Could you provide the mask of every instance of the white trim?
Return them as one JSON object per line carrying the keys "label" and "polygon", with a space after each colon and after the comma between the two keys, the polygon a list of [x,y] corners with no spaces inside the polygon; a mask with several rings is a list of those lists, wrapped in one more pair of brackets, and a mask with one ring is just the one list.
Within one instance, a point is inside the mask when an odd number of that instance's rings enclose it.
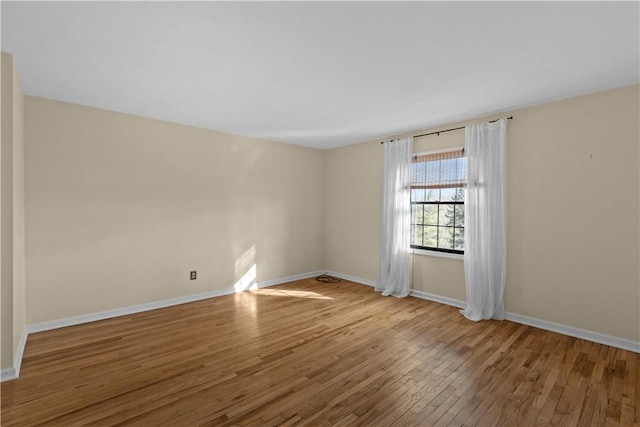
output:
{"label": "white trim", "polygon": [[[444,252],[440,251],[410,248],[410,253],[413,255],[420,255],[459,260],[464,260],[464,254],[460,254]],[[455,147],[452,147],[421,152],[412,154],[412,157],[445,153],[453,152],[457,151],[464,150],[465,146],[459,146]]]}
{"label": "white trim", "polygon": [[[28,333],[34,333],[102,320],[132,314],[148,311],[201,300],[242,292],[232,287],[229,288],[163,300],[132,306],[71,317],[50,321],[41,322],[33,324],[27,326]],[[317,276],[323,272],[315,271],[286,277],[259,282],[247,289],[262,288]]]}
{"label": "white trim", "polygon": [[374,281],[358,277],[344,274],[332,271],[327,271],[326,274],[350,281],[360,284],[372,287],[376,287],[376,282]]}
{"label": "white trim", "polygon": [[21,366],[24,351],[26,344],[28,333],[26,326],[22,334],[14,355],[13,366],[0,371],[0,382],[4,382],[18,378]]}
{"label": "white trim", "polygon": [[2,369],[0,372],[0,382],[3,382],[13,380],[18,378],[15,368],[11,367],[10,368]]}
{"label": "white trim", "polygon": [[[640,341],[635,341],[570,326],[509,312],[505,312],[505,320],[538,328],[565,335],[638,353],[640,353]],[[466,307],[466,302],[459,300],[415,290],[411,290],[409,295],[415,297],[440,303],[460,308]],[[329,274],[357,283],[369,286],[374,286],[370,280],[334,272],[330,272]]]}
{"label": "white trim", "polygon": [[97,321],[121,316],[143,312],[196,301],[235,293],[233,288],[218,290],[186,296],[163,300],[132,306],[125,307],[55,320],[36,323],[28,325],[28,332],[33,333],[45,331]]}
{"label": "white trim", "polygon": [[[640,354],[640,342],[636,342],[629,340],[613,336],[557,323],[530,317],[510,312],[505,312],[505,319],[513,322],[530,326],[570,336],[635,352]],[[465,308],[467,302],[459,300],[432,294],[420,291],[412,290],[409,296],[413,296],[424,299],[445,304],[459,308]]]}
{"label": "white trim", "polygon": [[23,356],[28,336],[28,329],[26,324],[24,328],[14,356],[14,363],[13,365],[16,373],[16,377],[18,377],[20,372]]}
{"label": "white trim", "polygon": [[464,254],[448,253],[447,252],[433,251],[421,249],[417,249],[411,248],[411,254],[414,255],[427,256],[443,258],[459,260],[464,262]]}
{"label": "white trim", "polygon": [[[23,332],[14,356],[14,366],[0,370],[0,382],[11,380],[18,378],[28,334],[70,326],[162,308],[240,292],[231,287],[226,289],[218,290],[148,303],[95,313],[28,325]],[[505,319],[511,321],[610,346],[640,353],[640,342],[630,340],[547,321],[513,313],[505,312]],[[410,296],[428,300],[460,308],[465,308],[467,302],[411,289]],[[322,274],[324,271],[315,271],[281,278],[263,281],[255,284],[258,289],[313,277]],[[327,270],[326,274],[366,286],[375,287],[376,282],[371,280]]]}
{"label": "white trim", "polygon": [[257,286],[259,288],[263,288],[282,284],[299,280],[301,280],[317,276],[323,274],[323,271],[315,271],[311,272],[295,275],[277,279],[263,281],[258,283]]}
{"label": "white trim", "polygon": [[18,378],[28,334],[45,331],[107,319],[121,316],[143,312],[220,296],[241,292],[245,290],[268,287],[321,275],[323,271],[315,271],[296,275],[254,283],[248,289],[238,290],[234,287],[174,298],[121,308],[71,317],[50,321],[41,322],[29,325],[25,327],[14,356],[13,367],[0,370],[0,382],[11,380]]}
{"label": "white trim", "polygon": [[583,329],[531,317],[509,312],[505,312],[505,319],[518,323],[578,338],[634,352],[640,353],[640,341],[635,341]]}
{"label": "white trim", "polygon": [[415,290],[411,290],[409,295],[418,298],[440,303],[452,306],[459,308],[466,308],[466,302],[464,301],[437,295],[425,292]]}

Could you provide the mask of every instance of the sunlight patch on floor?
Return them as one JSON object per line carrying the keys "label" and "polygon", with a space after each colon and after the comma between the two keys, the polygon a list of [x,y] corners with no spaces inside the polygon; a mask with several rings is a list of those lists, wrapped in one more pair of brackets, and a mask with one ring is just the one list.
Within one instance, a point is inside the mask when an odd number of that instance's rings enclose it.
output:
{"label": "sunlight patch on floor", "polygon": [[262,288],[258,293],[271,296],[278,296],[291,297],[302,298],[317,299],[332,300],[333,298],[314,292],[308,291],[285,290],[279,289]]}

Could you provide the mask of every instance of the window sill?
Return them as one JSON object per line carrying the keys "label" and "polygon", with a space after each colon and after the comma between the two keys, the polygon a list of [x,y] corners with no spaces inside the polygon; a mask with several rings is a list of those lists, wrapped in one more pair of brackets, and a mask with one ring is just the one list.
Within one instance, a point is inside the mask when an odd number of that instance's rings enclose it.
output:
{"label": "window sill", "polygon": [[464,261],[464,254],[457,254],[444,252],[432,251],[420,249],[411,249],[410,252],[415,255],[420,255],[452,259]]}

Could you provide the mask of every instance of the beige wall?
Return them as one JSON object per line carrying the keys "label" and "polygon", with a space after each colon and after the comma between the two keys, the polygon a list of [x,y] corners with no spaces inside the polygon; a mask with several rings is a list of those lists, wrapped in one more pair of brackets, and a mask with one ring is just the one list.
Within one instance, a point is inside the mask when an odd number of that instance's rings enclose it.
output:
{"label": "beige wall", "polygon": [[326,151],[325,174],[325,248],[324,252],[325,266],[329,270],[368,279],[377,279],[379,257],[382,184],[382,150],[379,142],[369,142]]}
{"label": "beige wall", "polygon": [[1,142],[0,157],[1,169],[0,192],[1,196],[0,207],[1,230],[0,239],[0,250],[1,266],[0,273],[1,287],[0,291],[1,297],[0,303],[1,307],[1,369],[11,367],[13,363],[13,347],[12,343],[13,329],[13,286],[12,282],[13,264],[12,241],[13,237],[12,220],[13,214],[12,201],[13,163],[13,82],[13,63],[12,56],[3,52],[1,56],[1,101],[2,105],[1,114]]}
{"label": "beige wall", "polygon": [[24,98],[18,73],[14,62],[13,73],[13,132],[14,138],[13,161],[13,281],[13,334],[14,354],[26,329],[26,259],[25,236],[25,194],[24,155]]}
{"label": "beige wall", "polygon": [[1,100],[2,106],[1,113],[2,127],[0,157],[2,182],[1,187],[1,245],[0,249],[1,255],[1,297],[0,302],[2,310],[1,337],[1,369],[13,367],[13,361],[21,338],[25,331],[25,253],[24,216],[23,99],[20,83],[12,55],[3,52],[1,56],[1,81],[2,89]]}
{"label": "beige wall", "polygon": [[[27,267],[27,319],[30,324],[232,287],[239,280],[255,271],[257,281],[270,280],[321,269],[323,261],[323,211],[322,207],[324,155],[322,151],[254,139],[28,96],[25,100]],[[189,281],[189,270],[198,270],[198,280]]]}
{"label": "beige wall", "polygon": [[[323,269],[375,280],[378,272],[382,153],[379,140],[325,151],[311,150],[38,98],[25,97],[26,143],[27,319],[29,324],[231,287],[255,266],[257,282]],[[639,172],[639,86],[636,85],[505,113],[515,115],[508,132],[508,276],[504,307],[510,312],[633,340],[640,341],[639,242],[640,177]],[[416,255],[413,289],[464,301],[465,297],[463,262],[459,260]],[[464,145],[463,131],[415,139],[416,152]],[[189,270],[198,270],[198,280],[188,281]]]}
{"label": "beige wall", "polygon": [[[639,85],[634,85],[505,113],[514,115],[508,129],[508,274],[505,295],[505,309],[510,312],[636,341],[640,341],[639,246]],[[331,270],[372,280],[377,279],[380,217],[382,151],[379,140],[331,150],[326,154],[325,219],[325,267]],[[416,255],[413,289],[465,301],[463,261]],[[415,152],[464,144],[464,131],[415,139]]]}

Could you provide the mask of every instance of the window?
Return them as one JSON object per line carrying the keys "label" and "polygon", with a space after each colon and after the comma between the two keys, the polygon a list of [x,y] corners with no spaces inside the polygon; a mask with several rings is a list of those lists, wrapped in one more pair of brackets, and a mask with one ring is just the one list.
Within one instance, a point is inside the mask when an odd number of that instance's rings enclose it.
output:
{"label": "window", "polygon": [[411,201],[411,247],[413,248],[460,254],[464,254],[464,204],[466,176],[466,160],[463,149],[458,149],[454,151],[438,152],[414,155],[412,166]]}

